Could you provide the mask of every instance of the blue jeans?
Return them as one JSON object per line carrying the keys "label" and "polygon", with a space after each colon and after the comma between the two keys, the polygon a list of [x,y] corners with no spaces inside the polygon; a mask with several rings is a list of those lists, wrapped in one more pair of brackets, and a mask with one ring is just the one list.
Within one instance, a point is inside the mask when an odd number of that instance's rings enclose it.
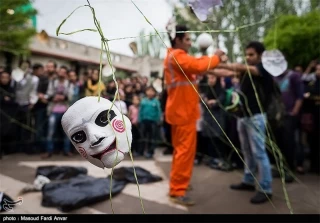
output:
{"label": "blue jeans", "polygon": [[238,119],[238,124],[237,129],[239,134],[239,138],[245,162],[246,162],[245,170],[243,179],[243,183],[254,185],[255,181],[253,175],[251,174],[255,174],[258,165],[259,174],[260,178],[259,182],[260,186],[258,190],[262,190],[267,193],[272,193],[272,180],[271,167],[268,155],[265,146],[265,138],[266,130],[265,128],[266,118],[265,114],[256,114],[251,117],[246,117]]}
{"label": "blue jeans", "polygon": [[[62,128],[61,124],[61,120],[63,115],[63,113],[51,113],[49,117],[48,127],[47,144],[47,152],[49,153],[53,153],[54,147],[53,137],[58,123],[61,128]],[[65,133],[64,136],[64,152],[66,153],[70,152],[70,143],[69,139]]]}

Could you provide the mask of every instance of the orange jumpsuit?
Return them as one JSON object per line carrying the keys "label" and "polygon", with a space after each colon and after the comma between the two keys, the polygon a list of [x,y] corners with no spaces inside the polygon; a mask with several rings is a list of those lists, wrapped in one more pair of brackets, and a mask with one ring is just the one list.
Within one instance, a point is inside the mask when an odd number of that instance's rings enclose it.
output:
{"label": "orange jumpsuit", "polygon": [[184,51],[180,49],[174,49],[170,48],[164,61],[164,71],[166,88],[168,92],[168,96],[166,104],[165,113],[166,121],[171,124],[172,138],[172,142],[174,149],[172,165],[170,176],[170,196],[184,196],[192,175],[193,164],[196,152],[196,121],[200,118],[199,101],[199,97],[193,87],[186,78],[180,68],[180,66],[188,78],[193,84],[197,90],[196,79],[194,74],[200,74],[210,69],[215,68],[219,63],[221,59],[217,56],[210,57],[204,56],[196,58],[189,55]]}

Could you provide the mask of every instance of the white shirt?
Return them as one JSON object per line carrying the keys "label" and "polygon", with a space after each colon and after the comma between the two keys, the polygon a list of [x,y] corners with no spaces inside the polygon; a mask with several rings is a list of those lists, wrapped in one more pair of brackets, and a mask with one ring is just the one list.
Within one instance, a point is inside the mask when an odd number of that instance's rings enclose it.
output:
{"label": "white shirt", "polygon": [[28,72],[21,80],[17,82],[16,97],[16,101],[19,105],[23,106],[31,104],[35,104],[37,101],[38,100],[37,91],[39,80],[40,79],[36,76],[32,75],[29,73]]}
{"label": "white shirt", "polygon": [[304,73],[301,78],[303,82],[304,81],[308,81],[306,82],[315,81],[316,80],[316,76],[315,73],[312,73],[308,74]]}

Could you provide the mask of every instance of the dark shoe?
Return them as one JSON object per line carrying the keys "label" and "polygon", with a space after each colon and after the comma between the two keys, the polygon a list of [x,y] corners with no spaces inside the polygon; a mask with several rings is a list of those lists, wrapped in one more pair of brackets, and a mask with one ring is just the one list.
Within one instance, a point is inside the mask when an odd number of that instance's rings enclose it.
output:
{"label": "dark shoe", "polygon": [[52,155],[52,153],[46,153],[41,156],[42,159],[47,159],[51,157]]}
{"label": "dark shoe", "polygon": [[293,176],[288,173],[285,173],[285,181],[286,183],[290,183],[294,182],[294,180]]}
{"label": "dark shoe", "polygon": [[211,162],[208,166],[212,169],[219,169],[219,165],[215,163]]}
{"label": "dark shoe", "polygon": [[163,151],[163,155],[172,155],[173,153],[172,149],[167,148]]}
{"label": "dark shoe", "polygon": [[221,160],[218,164],[214,163],[210,164],[209,167],[213,169],[217,169],[217,170],[229,172],[229,171],[233,170],[232,166],[227,162],[222,160],[222,162]]}
{"label": "dark shoe", "polygon": [[220,159],[214,158],[212,159],[211,160],[209,165],[220,165],[218,164],[222,161]]}
{"label": "dark shoe", "polygon": [[141,154],[135,151],[132,153],[133,157],[140,157],[141,155]]}
{"label": "dark shoe", "polygon": [[149,159],[153,158],[153,154],[147,153],[146,155],[145,153],[145,158],[148,159]]}
{"label": "dark shoe", "polygon": [[[294,180],[294,178],[287,172],[283,173],[285,174],[285,182],[288,183],[292,183]],[[274,170],[272,170],[272,174],[274,178],[281,178],[281,176],[279,172],[280,171]]]}
{"label": "dark shoe", "polygon": [[68,153],[64,153],[64,156],[71,157],[74,155],[70,152],[66,152]]}
{"label": "dark shoe", "polygon": [[276,169],[272,169],[272,174],[273,178],[280,178],[280,174],[278,170]]}
{"label": "dark shoe", "polygon": [[260,204],[268,201],[272,198],[272,194],[264,193],[259,191],[250,201],[252,204]]}
{"label": "dark shoe", "polygon": [[199,164],[200,166],[201,162],[199,159],[195,159],[194,161],[194,165],[198,166]]}
{"label": "dark shoe", "polygon": [[230,186],[231,189],[236,190],[251,191],[255,191],[255,187],[256,186],[243,183],[239,183],[241,184],[235,184]]}
{"label": "dark shoe", "polygon": [[190,197],[182,196],[170,196],[170,200],[174,203],[175,203],[186,206],[192,206],[196,203],[189,198]]}
{"label": "dark shoe", "polygon": [[302,167],[297,167],[296,170],[297,173],[303,175],[305,174],[304,168]]}

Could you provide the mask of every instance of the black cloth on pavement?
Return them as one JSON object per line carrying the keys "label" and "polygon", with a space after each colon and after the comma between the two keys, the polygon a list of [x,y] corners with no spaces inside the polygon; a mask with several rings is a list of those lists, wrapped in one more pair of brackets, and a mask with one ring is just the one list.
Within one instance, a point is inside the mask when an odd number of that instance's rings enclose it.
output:
{"label": "black cloth on pavement", "polygon": [[9,196],[3,192],[0,192],[0,212],[8,212],[12,210],[15,206],[17,204],[21,202],[20,200],[16,202]]}
{"label": "black cloth on pavement", "polygon": [[[56,207],[63,212],[67,212],[86,206],[109,199],[110,191],[110,179],[106,178],[96,178],[86,175],[79,175],[75,177],[68,180],[57,181],[51,182],[45,185],[42,189],[42,206],[47,207]],[[124,188],[127,182],[112,180],[112,191],[111,189],[112,196],[119,194]]]}
{"label": "black cloth on pavement", "polygon": [[36,173],[36,178],[38,175],[42,175],[50,179],[51,180],[63,180],[72,178],[82,174],[86,175],[87,173],[87,169],[83,167],[63,166],[40,166],[39,168],[38,166]]}
{"label": "black cloth on pavement", "polygon": [[[38,167],[36,176],[41,175],[48,177],[52,181],[44,185],[42,189],[42,206],[47,207],[56,207],[63,212],[67,212],[105,200],[108,200],[110,196],[110,175],[105,178],[96,178],[87,175],[87,169],[82,167],[58,166],[42,166]],[[127,183],[136,183],[136,182],[133,172],[133,167],[119,167],[121,168],[114,169],[112,179],[112,188],[111,192],[113,197],[123,190]],[[136,172],[139,184],[143,184],[161,181],[161,177],[152,174],[148,171],[140,167],[135,167]]]}
{"label": "black cloth on pavement", "polygon": [[[119,167],[121,168],[114,169],[112,179],[114,179],[120,181],[125,181],[128,183],[136,183],[136,179],[135,179],[133,167]],[[159,176],[151,174],[150,172],[140,167],[135,167],[135,169],[138,181],[139,184],[143,184],[157,182],[162,180],[163,179]]]}

